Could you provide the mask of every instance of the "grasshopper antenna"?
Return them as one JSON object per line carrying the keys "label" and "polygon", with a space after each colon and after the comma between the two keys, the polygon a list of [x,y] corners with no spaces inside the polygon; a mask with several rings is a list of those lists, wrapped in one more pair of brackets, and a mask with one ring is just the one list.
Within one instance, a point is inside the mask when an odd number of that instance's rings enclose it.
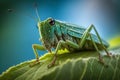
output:
{"label": "grasshopper antenna", "polygon": [[38,18],[39,23],[41,21],[40,18],[40,17],[38,13],[37,4],[35,1],[34,5],[34,9],[35,7],[36,14]]}

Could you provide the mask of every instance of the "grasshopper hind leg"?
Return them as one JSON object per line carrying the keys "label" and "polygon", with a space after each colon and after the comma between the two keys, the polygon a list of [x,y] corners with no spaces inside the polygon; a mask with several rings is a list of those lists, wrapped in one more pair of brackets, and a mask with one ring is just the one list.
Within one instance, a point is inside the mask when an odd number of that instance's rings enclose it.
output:
{"label": "grasshopper hind leg", "polygon": [[102,57],[99,51],[98,47],[92,38],[91,34],[90,33],[92,29],[94,30],[99,41],[102,47],[105,51],[108,57],[109,55],[110,57],[110,54],[104,46],[100,37],[100,36],[97,31],[95,27],[93,26],[95,25],[90,25],[92,26],[89,26],[83,34],[81,39],[81,43],[80,41],[79,45],[81,49],[85,43],[86,40],[89,36],[91,40],[93,45],[94,45],[95,48],[99,55],[99,61],[104,64],[103,58]]}
{"label": "grasshopper hind leg", "polygon": [[93,40],[91,35],[89,34],[91,40],[99,56],[99,62],[103,64],[105,64],[103,58],[102,57],[96,44]]}

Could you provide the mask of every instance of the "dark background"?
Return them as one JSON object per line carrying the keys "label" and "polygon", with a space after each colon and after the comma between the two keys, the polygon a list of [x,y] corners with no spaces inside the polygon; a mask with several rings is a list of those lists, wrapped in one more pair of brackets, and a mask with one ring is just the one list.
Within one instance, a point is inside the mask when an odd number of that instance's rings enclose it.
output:
{"label": "dark background", "polygon": [[[35,58],[31,45],[35,43],[40,43],[38,39],[39,39],[39,35],[38,31],[36,27],[37,23],[35,20],[30,17],[31,16],[35,17],[37,20],[36,12],[35,14],[35,9],[32,5],[36,2],[38,5],[38,9],[41,20],[44,20],[49,17],[52,17],[56,19],[80,25],[87,27],[91,24],[94,24],[102,38],[106,40],[107,41],[113,37],[118,36],[120,36],[120,4],[119,0],[35,0],[9,0],[0,0],[0,73],[1,73],[7,69],[9,67],[17,64],[24,61],[33,59]],[[12,13],[8,12],[8,9],[13,9],[13,11]],[[39,51],[40,56],[46,52],[43,52]]]}

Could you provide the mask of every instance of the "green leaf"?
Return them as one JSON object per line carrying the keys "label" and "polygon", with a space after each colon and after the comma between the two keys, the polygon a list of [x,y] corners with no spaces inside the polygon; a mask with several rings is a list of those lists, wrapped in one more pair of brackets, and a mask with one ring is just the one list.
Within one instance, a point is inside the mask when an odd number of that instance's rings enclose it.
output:
{"label": "green leaf", "polygon": [[[47,68],[47,66],[52,60],[54,55],[49,53],[44,54],[40,59],[41,63],[36,65],[32,67],[29,66],[34,60],[24,62],[17,65],[11,67],[0,75],[0,80],[119,80],[120,78],[120,48],[116,48],[109,51],[115,54],[114,56],[110,57],[104,55],[103,57],[105,65],[101,64],[98,60],[98,54],[94,51],[89,51],[73,52],[71,53],[65,50],[63,51],[59,51],[57,60],[55,64],[56,65],[50,68]],[[104,54],[106,52],[100,52]]]}

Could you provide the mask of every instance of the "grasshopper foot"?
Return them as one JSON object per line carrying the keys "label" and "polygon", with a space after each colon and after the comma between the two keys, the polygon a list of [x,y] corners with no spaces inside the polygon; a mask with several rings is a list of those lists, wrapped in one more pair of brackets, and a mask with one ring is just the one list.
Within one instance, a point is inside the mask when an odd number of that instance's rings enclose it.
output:
{"label": "grasshopper foot", "polygon": [[55,64],[57,57],[58,56],[54,56],[54,58],[52,62],[47,66],[49,68],[55,65]]}
{"label": "grasshopper foot", "polygon": [[31,63],[30,63],[29,67],[32,67],[40,63],[39,59],[36,59],[36,60]]}
{"label": "grasshopper foot", "polygon": [[101,55],[99,55],[99,62],[106,67],[108,67],[107,63],[106,65]]}
{"label": "grasshopper foot", "polygon": [[108,58],[109,57],[112,57],[112,53],[107,53]]}

